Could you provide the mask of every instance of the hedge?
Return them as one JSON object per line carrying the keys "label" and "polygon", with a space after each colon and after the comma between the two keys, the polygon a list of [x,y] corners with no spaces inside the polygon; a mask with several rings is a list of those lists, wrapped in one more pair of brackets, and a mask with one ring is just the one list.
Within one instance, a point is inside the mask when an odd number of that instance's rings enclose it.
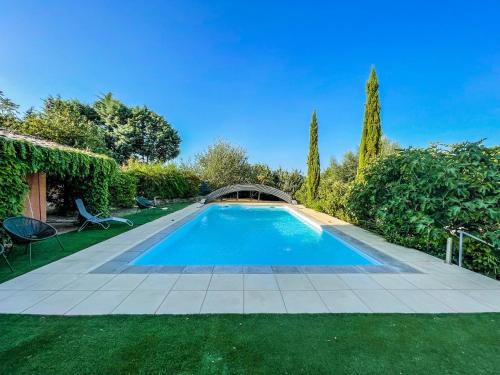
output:
{"label": "hedge", "polygon": [[109,157],[58,145],[53,143],[35,140],[45,145],[36,144],[20,136],[15,138],[0,136],[0,219],[20,214],[22,212],[24,200],[29,189],[26,179],[27,174],[40,172],[60,178],[65,178],[71,186],[71,190],[76,192],[83,198],[88,209],[93,212],[108,211],[109,207],[109,183],[117,168],[116,162]]}
{"label": "hedge", "polygon": [[416,248],[435,255],[444,256],[445,241],[450,234],[449,230],[461,228],[493,244],[494,248],[466,239],[464,245],[464,263],[466,267],[494,276],[499,275],[500,221],[500,147],[487,147],[480,143],[466,143],[451,146],[435,145],[425,149],[407,149],[380,159],[365,170],[365,181],[356,183],[348,199],[348,208],[355,222],[382,235],[390,241]]}
{"label": "hedge", "polygon": [[156,197],[161,199],[188,198],[198,195],[200,190],[200,180],[194,173],[188,170],[181,169],[172,164],[164,165],[156,163],[144,163],[132,160],[129,160],[128,164],[122,167],[122,171],[134,175],[137,179],[137,194],[144,196],[149,199]]}
{"label": "hedge", "polygon": [[110,185],[110,203],[112,207],[129,208],[134,207],[135,203],[135,198],[137,195],[137,191],[138,179],[133,173],[126,171],[120,171],[112,178]]}

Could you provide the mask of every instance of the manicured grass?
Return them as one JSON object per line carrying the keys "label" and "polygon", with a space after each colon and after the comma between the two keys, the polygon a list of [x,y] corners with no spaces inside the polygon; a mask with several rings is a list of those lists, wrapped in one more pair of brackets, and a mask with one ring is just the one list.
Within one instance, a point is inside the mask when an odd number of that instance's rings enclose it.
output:
{"label": "manicured grass", "polygon": [[89,227],[81,232],[74,231],[59,235],[66,251],[62,251],[58,244],[56,239],[52,238],[42,242],[34,243],[32,247],[33,251],[32,264],[29,264],[28,255],[24,255],[24,246],[16,246],[9,258],[14,270],[12,273],[3,260],[0,258],[0,283],[18,276],[76,252],[141,225],[186,207],[189,203],[175,203],[166,206],[169,210],[155,209],[144,210],[137,213],[125,216],[134,222],[134,227],[130,227],[122,224],[112,224],[108,230],[104,230],[94,226]]}
{"label": "manicured grass", "polygon": [[0,316],[0,374],[249,374],[496,374],[500,368],[500,314],[412,315],[391,314],[383,315],[355,314],[354,315],[253,315],[61,317],[8,315]]}

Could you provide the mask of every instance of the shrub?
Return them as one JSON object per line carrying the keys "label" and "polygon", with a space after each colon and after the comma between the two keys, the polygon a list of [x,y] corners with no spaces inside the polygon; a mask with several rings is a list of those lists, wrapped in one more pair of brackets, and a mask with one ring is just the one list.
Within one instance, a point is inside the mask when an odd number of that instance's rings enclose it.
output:
{"label": "shrub", "polygon": [[301,187],[305,180],[303,175],[297,170],[288,171],[281,168],[278,168],[272,172],[272,182],[270,185],[287,193],[294,197],[297,192]]}
{"label": "shrub", "polygon": [[116,164],[114,160],[105,156],[56,145],[48,145],[42,146],[20,138],[15,139],[0,136],[0,219],[21,214],[24,200],[29,189],[25,177],[29,173],[43,172],[50,176],[67,180],[68,189],[73,193],[73,198],[78,195],[83,198],[90,211],[108,211],[109,182],[116,171]]}
{"label": "shrub", "polygon": [[111,181],[110,186],[110,204],[114,207],[118,207],[127,208],[134,207],[135,201],[135,197],[137,196],[137,192],[138,178],[134,174],[129,171],[119,171],[114,177]]}
{"label": "shrub", "polygon": [[[443,256],[445,240],[449,235],[444,227],[454,229],[461,228],[495,245],[497,250],[500,246],[500,232],[499,228],[500,210],[498,204],[500,200],[500,147],[489,148],[479,143],[465,143],[448,146],[435,145],[425,149],[407,149],[380,159],[365,170],[365,181],[356,183],[349,198],[348,209],[358,223],[381,234],[388,240],[425,251],[432,254]],[[485,245],[472,244],[468,239],[464,245],[465,254],[463,263],[469,268],[494,275],[498,274],[499,257],[498,252]]]}
{"label": "shrub", "polygon": [[123,167],[122,171],[129,173],[137,178],[137,193],[150,199],[157,197],[162,199],[185,198],[196,196],[199,192],[200,186],[200,181],[194,173],[188,170],[179,168],[172,164],[164,165],[157,163],[144,163],[132,160],[129,160],[128,164]]}
{"label": "shrub", "polygon": [[338,180],[322,180],[319,191],[319,198],[317,202],[317,209],[342,220],[348,221],[350,220],[347,208],[350,192],[354,182],[345,182]]}
{"label": "shrub", "polygon": [[206,183],[211,190],[215,190],[228,185],[243,183],[249,183],[252,179],[252,168],[248,161],[246,150],[240,147],[234,146],[226,142],[221,140],[210,146],[206,152],[196,156],[196,162],[195,167],[201,179]]}

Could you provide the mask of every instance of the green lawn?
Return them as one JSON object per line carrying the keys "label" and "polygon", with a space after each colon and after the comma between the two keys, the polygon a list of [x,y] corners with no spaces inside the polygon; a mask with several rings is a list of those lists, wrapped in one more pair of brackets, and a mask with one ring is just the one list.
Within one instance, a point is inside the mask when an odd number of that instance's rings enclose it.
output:
{"label": "green lawn", "polygon": [[[121,224],[113,224],[108,230],[104,230],[98,227],[93,226],[81,232],[74,231],[59,235],[65,251],[61,250],[55,238],[49,239],[45,241],[33,244],[33,253],[32,264],[30,265],[28,260],[28,256],[24,254],[24,246],[19,246],[15,247],[13,253],[8,257],[14,269],[12,273],[3,260],[4,259],[0,259],[0,283],[1,283],[76,252],[117,235],[134,228]],[[169,210],[154,209],[144,210],[137,213],[125,216],[134,222],[134,227],[141,225],[183,208],[191,203],[175,203],[166,206]]]}
{"label": "green lawn", "polygon": [[357,314],[347,315],[330,314],[326,315],[257,315],[139,316],[64,317],[0,315],[0,374],[8,374],[261,374],[497,374],[500,367],[500,314],[411,315],[395,314]]}

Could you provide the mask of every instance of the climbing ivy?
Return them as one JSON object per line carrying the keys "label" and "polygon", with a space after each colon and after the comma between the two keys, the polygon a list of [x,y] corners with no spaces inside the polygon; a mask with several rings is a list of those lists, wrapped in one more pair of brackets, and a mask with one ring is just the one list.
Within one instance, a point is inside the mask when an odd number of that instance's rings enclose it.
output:
{"label": "climbing ivy", "polygon": [[109,184],[117,169],[116,161],[108,157],[66,147],[54,148],[41,146],[24,140],[0,137],[0,219],[11,216],[21,214],[24,200],[29,189],[26,179],[26,174],[42,172],[48,175],[66,179],[74,192],[83,198],[89,210],[96,212],[108,210],[109,198]]}
{"label": "climbing ivy", "polygon": [[[434,255],[444,256],[446,238],[450,235],[449,230],[463,229],[494,245],[494,249],[500,249],[500,147],[486,147],[480,142],[466,142],[450,146],[436,145],[424,149],[414,148],[403,150],[375,161],[366,169],[365,180],[356,182],[348,199],[348,207],[354,222],[379,233],[392,242],[419,249]],[[500,253],[488,246],[466,239],[464,250],[464,264],[471,269],[495,276],[500,275]]]}

